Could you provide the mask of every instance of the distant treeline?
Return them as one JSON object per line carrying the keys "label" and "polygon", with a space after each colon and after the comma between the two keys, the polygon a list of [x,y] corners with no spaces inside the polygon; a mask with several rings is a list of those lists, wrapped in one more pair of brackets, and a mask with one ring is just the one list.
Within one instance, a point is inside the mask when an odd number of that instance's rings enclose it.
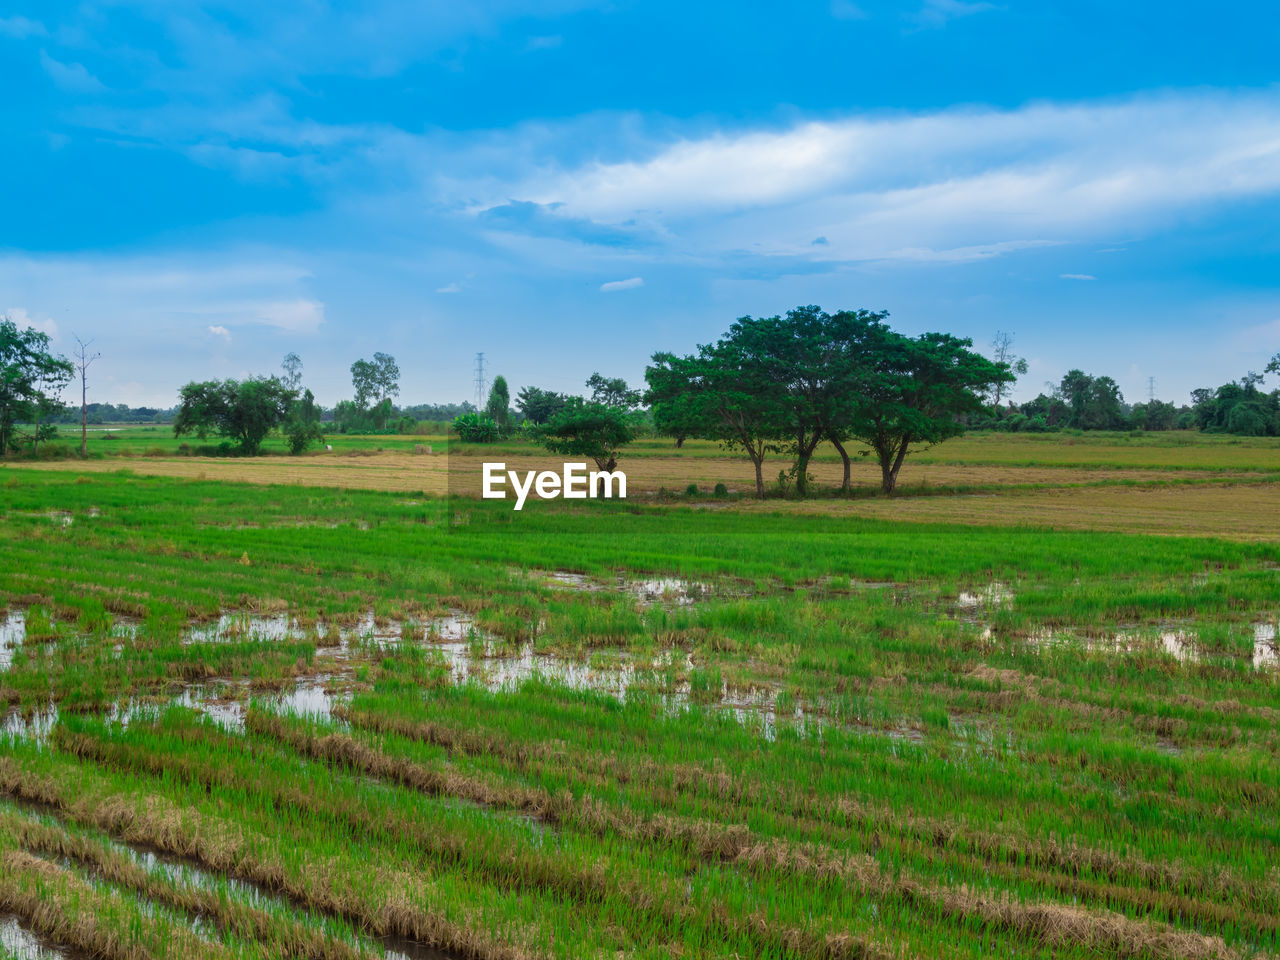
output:
{"label": "distant treeline", "polygon": [[[83,406],[85,423],[172,423],[176,434],[219,435],[228,449],[251,454],[273,430],[283,433],[296,453],[323,439],[325,433],[423,434],[449,430],[467,440],[483,442],[519,434],[551,443],[576,443],[602,463],[614,462],[618,448],[637,436],[705,437],[746,451],[758,468],[766,450],[788,449],[794,454],[793,481],[803,490],[809,457],[817,441],[832,440],[849,469],[845,440],[870,447],[882,464],[885,490],[891,490],[905,450],[936,442],[965,428],[1016,432],[1197,430],[1243,436],[1280,436],[1280,389],[1264,390],[1267,376],[1280,374],[1280,352],[1263,369],[1217,387],[1192,390],[1191,403],[1179,406],[1160,400],[1127,404],[1115,380],[1074,369],[1029,402],[1001,402],[1028,363],[1012,354],[1012,334],[997,333],[987,357],[970,350],[971,342],[938,332],[910,339],[887,328],[886,314],[862,310],[828,314],[815,307],[800,307],[783,317],[741,318],[720,341],[685,357],[660,352],[646,371],[648,391],[631,390],[624,381],[595,374],[586,382],[590,397],[563,394],[527,385],[513,398],[504,377],[496,377],[483,411],[468,403],[396,405],[401,375],[394,357],[380,352],[351,364],[353,398],[323,409],[302,383],[302,360],[290,352],[277,375],[185,384],[177,407],[164,408],[93,402]],[[83,394],[87,364],[83,349],[78,364],[51,352],[49,336],[0,316],[0,455],[31,450],[57,435],[57,425],[79,425],[82,409],[64,402],[63,393],[77,373]]]}
{"label": "distant treeline", "polygon": [[[144,406],[132,407],[126,404],[96,403],[88,403],[86,407],[87,421],[91,426],[106,423],[171,423],[176,414],[178,407],[162,408]],[[81,424],[81,408],[67,406],[50,417],[48,422],[59,424]]]}
{"label": "distant treeline", "polygon": [[[121,423],[148,423],[165,424],[172,423],[179,407],[160,408],[144,406],[132,407],[127,404],[87,403],[87,423],[94,425]],[[446,424],[458,416],[475,411],[474,405],[469,402],[460,403],[426,404],[403,406],[391,405],[390,412],[392,419],[408,418],[416,422],[434,422]],[[67,406],[49,418],[47,422],[63,425],[80,425],[81,413],[78,407]],[[322,408],[322,421],[329,423],[335,422],[335,407]]]}
{"label": "distant treeline", "polygon": [[[1061,430],[1150,431],[1191,430],[1247,436],[1280,436],[1280,388],[1267,393],[1261,387],[1267,375],[1251,372],[1239,380],[1214,388],[1202,388],[1192,391],[1190,404],[1179,406],[1157,399],[1128,404],[1112,377],[1089,375],[1080,370],[1071,370],[1050,391],[1022,404],[996,405],[990,414],[969,419],[971,428],[1023,432],[1048,432]],[[1280,353],[1266,367],[1267,374],[1280,374]]]}

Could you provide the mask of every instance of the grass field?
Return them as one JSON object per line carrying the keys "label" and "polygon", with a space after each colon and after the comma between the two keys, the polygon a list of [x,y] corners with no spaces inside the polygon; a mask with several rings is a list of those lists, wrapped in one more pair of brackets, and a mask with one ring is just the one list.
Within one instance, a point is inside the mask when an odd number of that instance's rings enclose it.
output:
{"label": "grass field", "polygon": [[[853,468],[854,499],[830,499],[840,484],[842,468],[834,449],[821,447],[810,471],[821,495],[816,500],[743,504],[743,508],[988,525],[1025,525],[1251,539],[1280,538],[1280,441],[1171,433],[1144,435],[1045,436],[993,434],[962,438],[913,454],[902,470],[898,501],[879,498],[879,468],[865,457],[856,458]],[[88,460],[14,462],[4,469],[66,470],[74,474],[128,471],[138,475],[273,485],[295,485],[377,490],[440,496],[450,491],[478,495],[482,461],[499,460],[516,470],[558,468],[559,464],[527,443],[452,446],[446,437],[336,437],[331,450],[294,457],[281,453],[254,458],[182,456],[164,427],[123,429],[116,443],[93,437]],[[628,447],[621,461],[634,500],[722,507],[710,494],[722,482],[735,498],[753,494],[754,478],[749,462],[707,442],[690,441],[678,449],[670,439],[649,439]],[[766,479],[772,481],[787,462],[778,457],[766,463]],[[690,483],[700,488],[693,498],[684,495]]]}
{"label": "grass field", "polygon": [[[124,957],[1249,957],[1280,954],[1280,670],[1275,643],[1280,619],[1280,444],[1113,438],[972,437],[921,454],[902,497],[763,501],[682,495],[685,484],[744,483],[750,471],[710,446],[653,444],[622,463],[642,495],[625,504],[531,504],[516,524],[507,504],[468,502],[463,527],[437,494],[475,452],[428,438],[378,438],[318,456],[231,461],[156,454],[0,467],[0,701],[8,714],[0,748],[0,915],[11,954]],[[828,456],[814,470],[828,488],[839,472]],[[533,464],[528,448],[508,447],[501,457]]]}

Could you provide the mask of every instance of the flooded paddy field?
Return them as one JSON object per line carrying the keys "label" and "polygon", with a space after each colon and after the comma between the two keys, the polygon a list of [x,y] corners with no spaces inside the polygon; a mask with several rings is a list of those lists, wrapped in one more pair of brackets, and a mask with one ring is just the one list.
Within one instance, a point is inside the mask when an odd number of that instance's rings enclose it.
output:
{"label": "flooded paddy field", "polygon": [[532,510],[517,528],[504,513],[476,508],[466,530],[451,529],[443,503],[400,493],[28,471],[5,487],[0,533],[0,957],[990,957],[1252,957],[1280,954],[1280,664],[1280,548],[1265,543],[920,524],[779,513],[653,509]]}

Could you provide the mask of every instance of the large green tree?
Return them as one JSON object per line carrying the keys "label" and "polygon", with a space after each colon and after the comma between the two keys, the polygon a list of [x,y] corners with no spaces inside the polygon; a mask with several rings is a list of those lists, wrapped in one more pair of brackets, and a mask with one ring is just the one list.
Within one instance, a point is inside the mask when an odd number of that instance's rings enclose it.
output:
{"label": "large green tree", "polygon": [[[352,364],[350,368],[355,395],[354,410],[341,406],[341,421],[345,429],[386,429],[393,410],[391,398],[399,393],[400,370],[393,356],[376,351],[372,360],[359,359]],[[338,419],[337,410],[334,419]]]}
{"label": "large green tree", "polygon": [[783,316],[755,318],[746,316],[735,321],[721,341],[754,381],[756,387],[772,406],[777,434],[794,460],[793,470],[797,490],[802,496],[808,492],[808,466],[814,451],[827,432],[825,405],[830,398],[827,388],[832,373],[822,363],[822,336],[823,314],[817,307],[800,307]]}
{"label": "large green tree", "polygon": [[367,410],[371,401],[379,396],[379,372],[376,363],[363,359],[359,359],[351,364],[350,371],[355,394],[354,403],[359,411]]}
{"label": "large green tree", "polygon": [[1126,415],[1123,397],[1116,382],[1109,376],[1092,376],[1074,368],[1065,374],[1056,390],[1057,397],[1068,407],[1067,425],[1073,428],[1095,430],[1112,430],[1123,429],[1126,425]]}
{"label": "large green tree", "polygon": [[721,356],[731,359],[743,391],[752,392],[773,411],[768,426],[792,457],[796,489],[802,496],[808,492],[808,466],[819,442],[831,441],[843,461],[843,490],[848,491],[851,481],[851,461],[846,443],[855,437],[850,431],[860,399],[861,386],[875,368],[875,352],[880,346],[887,313],[863,310],[843,310],[831,315],[813,305],[795,308],[783,316],[759,318],[744,317],[735,322],[717,346]]}
{"label": "large green tree", "polygon": [[549,422],[537,429],[537,436],[550,452],[563,456],[590,457],[601,471],[613,471],[616,467],[620,449],[634,440],[635,432],[631,416],[623,408],[572,397]]}
{"label": "large green tree", "polygon": [[[14,321],[6,317],[0,320],[0,455],[10,452],[29,440],[37,444],[57,429],[42,421],[61,410],[60,393],[74,374],[73,364],[64,357],[54,355],[49,351],[50,339],[48,335],[32,328],[19,329]],[[19,424],[34,424],[33,432],[27,435],[20,432]]]}
{"label": "large green tree", "polygon": [[189,383],[181,388],[179,405],[174,424],[174,436],[193,434],[203,439],[211,432],[234,440],[242,454],[254,455],[259,452],[262,442],[270,432],[284,423],[297,396],[276,377],[257,377],[239,381],[232,379]]}
{"label": "large green tree", "polygon": [[379,400],[385,401],[399,394],[400,370],[394,356],[375,351],[373,363],[373,378]]}
{"label": "large green tree", "polygon": [[762,460],[767,450],[781,448],[793,456],[796,488],[801,495],[808,493],[808,465],[820,441],[830,441],[843,459],[843,491],[851,488],[850,442],[863,442],[876,453],[882,468],[882,490],[893,493],[903,461],[911,449],[941,441],[964,430],[960,417],[981,411],[994,385],[1014,379],[1008,363],[989,361],[969,349],[971,342],[940,333],[908,338],[889,329],[884,312],[851,309],[829,314],[814,305],[791,309],[785,316],[739,318],[718,342],[687,358],[658,353],[646,373],[656,423],[666,432],[684,432],[744,448],[756,468],[757,492],[763,494]]}
{"label": "large green tree", "polygon": [[726,338],[717,344],[700,346],[697,354],[683,357],[661,352],[654,355],[645,375],[649,388],[645,398],[652,408],[655,427],[665,434],[714,440],[729,449],[743,451],[753,464],[757,497],[764,497],[763,460],[768,453],[777,451],[786,423],[778,399],[762,389],[762,382],[751,364],[733,341]]}
{"label": "large green tree", "polygon": [[973,341],[942,333],[926,333],[913,339],[883,327],[875,336],[871,363],[857,384],[858,391],[846,429],[852,437],[867,444],[876,455],[882,472],[881,492],[893,494],[904,459],[912,449],[926,447],[964,432],[961,416],[983,412],[986,399],[996,381],[1014,379],[1007,364],[994,362],[970,350]]}

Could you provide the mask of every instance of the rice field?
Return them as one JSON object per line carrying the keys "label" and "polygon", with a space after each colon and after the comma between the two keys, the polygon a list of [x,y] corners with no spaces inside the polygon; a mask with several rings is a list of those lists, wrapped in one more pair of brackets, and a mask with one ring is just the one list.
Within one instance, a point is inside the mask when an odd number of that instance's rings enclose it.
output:
{"label": "rice field", "polygon": [[[994,443],[977,438],[937,447],[912,496],[806,502],[643,497],[628,503],[533,504],[515,525],[505,504],[470,502],[464,527],[421,475],[438,454],[263,458],[262,467],[296,474],[249,476],[259,463],[156,457],[2,467],[0,534],[0,957],[772,957],[1255,957],[1280,955],[1280,546],[1275,537],[1275,445],[1198,444],[1175,462],[1169,445]],[[636,456],[635,469],[658,487],[679,469],[702,480],[734,463],[700,451]]]}

